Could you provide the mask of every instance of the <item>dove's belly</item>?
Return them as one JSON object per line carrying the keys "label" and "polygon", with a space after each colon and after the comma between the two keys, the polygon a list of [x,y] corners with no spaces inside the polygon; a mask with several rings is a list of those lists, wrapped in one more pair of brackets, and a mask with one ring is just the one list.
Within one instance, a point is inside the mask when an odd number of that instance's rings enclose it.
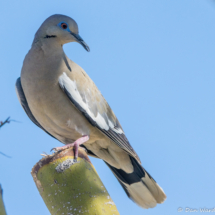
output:
{"label": "dove's belly", "polygon": [[[91,125],[88,121],[76,108],[70,101],[60,88],[56,88],[46,96],[41,97],[37,102],[38,106],[32,107],[32,111],[35,117],[42,126],[51,134],[59,140],[65,144],[71,143],[79,138],[84,135],[89,135],[90,138],[84,145],[97,156],[101,158],[116,168],[121,168],[126,169],[127,172],[132,172],[133,168],[130,162],[130,159],[127,153],[126,153],[120,148],[116,145],[108,138],[101,133],[97,128]],[[47,96],[51,96],[53,99],[47,98]],[[123,161],[121,165],[121,160]]]}

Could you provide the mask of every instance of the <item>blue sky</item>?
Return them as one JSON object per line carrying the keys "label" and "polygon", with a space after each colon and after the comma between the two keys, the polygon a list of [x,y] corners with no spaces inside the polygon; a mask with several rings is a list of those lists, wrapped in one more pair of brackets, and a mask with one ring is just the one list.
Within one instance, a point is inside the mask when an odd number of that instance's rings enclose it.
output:
{"label": "blue sky", "polygon": [[28,118],[22,109],[15,94],[15,81],[19,77],[23,60],[31,45],[35,33],[43,21],[49,16],[56,13],[67,15],[75,19],[79,26],[80,35],[92,49],[88,54],[79,44],[72,43],[63,46],[67,56],[80,65],[86,71],[96,84],[116,114],[129,140],[141,159],[143,165],[165,191],[167,195],[167,199],[164,204],[158,205],[155,209],[144,210],[129,200],[121,187],[108,168],[101,160],[90,158],[115,203],[121,215],[140,214],[178,214],[177,209],[181,207],[194,209],[215,207],[214,197],[215,185],[214,157],[215,145],[215,63],[214,58],[215,42],[215,5],[214,1],[187,0],[173,1],[169,0],[157,1],[136,0],[132,1],[98,1],[68,0],[60,1],[42,0],[22,1],[9,0],[1,2],[0,12],[1,22],[1,29],[0,38],[1,42],[0,57],[1,61],[0,82],[0,120],[4,120],[9,116],[23,123],[12,123],[4,126],[0,131],[0,150],[13,158],[0,157],[0,181],[4,190],[4,199],[8,215],[15,214],[48,215],[49,213],[37,190],[30,173],[32,167],[41,158],[40,154],[44,152],[49,153],[50,149],[61,144],[36,127]]}

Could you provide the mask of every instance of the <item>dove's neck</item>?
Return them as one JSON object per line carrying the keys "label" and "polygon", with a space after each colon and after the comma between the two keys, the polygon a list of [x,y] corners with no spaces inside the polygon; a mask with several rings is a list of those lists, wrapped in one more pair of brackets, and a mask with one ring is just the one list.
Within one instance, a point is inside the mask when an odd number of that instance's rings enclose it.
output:
{"label": "dove's neck", "polygon": [[55,38],[43,38],[37,41],[35,41],[32,45],[33,50],[34,48],[38,48],[42,50],[43,51],[45,55],[50,56],[55,55],[53,56],[59,55],[63,55],[64,51],[63,50],[62,45],[58,39],[54,37]]}
{"label": "dove's neck", "polygon": [[50,38],[48,39],[38,40],[37,42],[33,43],[31,48],[25,58],[21,74],[22,78],[25,78],[29,80],[31,79],[32,82],[36,80],[38,81],[47,80],[57,79],[60,74],[61,74],[61,69],[59,68],[64,68],[65,61],[64,63],[65,54],[62,47],[60,43],[58,43]]}

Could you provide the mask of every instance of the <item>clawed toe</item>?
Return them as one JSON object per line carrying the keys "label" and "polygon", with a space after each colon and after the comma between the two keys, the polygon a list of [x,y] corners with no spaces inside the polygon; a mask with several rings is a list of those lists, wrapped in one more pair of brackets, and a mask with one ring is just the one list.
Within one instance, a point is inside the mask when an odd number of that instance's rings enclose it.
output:
{"label": "clawed toe", "polygon": [[56,148],[52,148],[50,151],[58,152],[62,151],[61,147],[54,147]]}
{"label": "clawed toe", "polygon": [[52,151],[56,152],[56,148],[53,148],[49,151],[52,152]]}

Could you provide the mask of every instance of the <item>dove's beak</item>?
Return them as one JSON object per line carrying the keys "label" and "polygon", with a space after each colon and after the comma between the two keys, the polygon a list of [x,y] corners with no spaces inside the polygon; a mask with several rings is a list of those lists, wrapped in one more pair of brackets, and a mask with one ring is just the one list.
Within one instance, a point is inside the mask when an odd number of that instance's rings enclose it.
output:
{"label": "dove's beak", "polygon": [[75,38],[78,43],[82,45],[85,49],[85,50],[89,52],[90,50],[89,46],[88,46],[80,36],[81,35],[70,32],[71,35]]}

